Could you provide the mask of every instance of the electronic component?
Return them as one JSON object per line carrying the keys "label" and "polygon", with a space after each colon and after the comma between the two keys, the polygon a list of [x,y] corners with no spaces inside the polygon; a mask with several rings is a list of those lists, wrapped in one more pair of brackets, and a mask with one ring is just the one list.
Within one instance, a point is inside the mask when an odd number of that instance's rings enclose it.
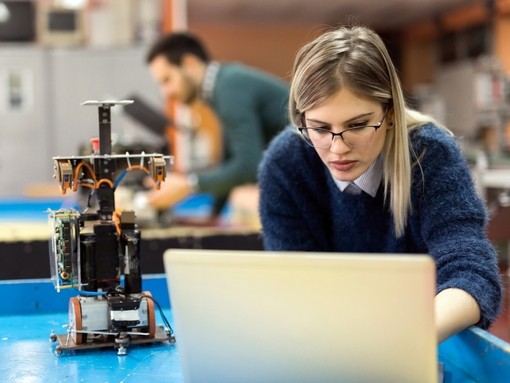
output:
{"label": "electronic component", "polygon": [[51,278],[57,291],[67,288],[76,288],[80,295],[69,300],[69,321],[67,334],[56,335],[52,333],[51,340],[59,342],[55,350],[58,355],[66,350],[74,350],[112,346],[117,349],[118,355],[126,355],[129,344],[166,341],[175,341],[170,325],[161,312],[166,328],[156,327],[154,307],[155,302],[150,293],[142,290],[142,274],[140,266],[140,251],[141,235],[136,224],[135,211],[118,211],[115,207],[115,190],[127,171],[143,171],[153,179],[156,190],[165,180],[168,162],[171,166],[173,158],[158,153],[112,154],[110,109],[116,105],[129,105],[131,100],[117,101],[86,101],[82,105],[98,106],[99,115],[99,138],[92,138],[93,153],[87,156],[54,157],[54,175],[64,195],[68,190],[77,191],[80,187],[90,190],[90,198],[96,198],[97,211],[91,211],[87,208],[81,213],[74,209],[49,210]]}
{"label": "electronic component", "polygon": [[51,232],[50,241],[50,262],[51,278],[58,292],[61,288],[80,287],[80,282],[78,279],[80,275],[79,267],[80,263],[78,235],[79,231],[79,214],[76,210],[49,211],[49,219]]}

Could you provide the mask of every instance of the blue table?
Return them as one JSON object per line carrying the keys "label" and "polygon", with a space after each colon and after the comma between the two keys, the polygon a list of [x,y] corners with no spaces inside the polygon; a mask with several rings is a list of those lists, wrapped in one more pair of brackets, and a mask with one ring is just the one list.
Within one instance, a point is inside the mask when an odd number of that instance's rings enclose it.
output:
{"label": "blue table", "polygon": [[99,350],[67,353],[57,358],[54,352],[54,344],[49,341],[49,335],[52,330],[63,331],[62,326],[67,323],[67,315],[63,313],[57,314],[48,314],[0,317],[0,382],[118,382],[150,382],[154,383],[163,382],[183,382],[182,376],[178,362],[178,352],[176,346],[165,343],[148,345],[130,346],[128,355],[119,357],[113,349],[105,348]]}
{"label": "blue table", "polygon": [[510,345],[489,333],[478,328],[472,327],[443,342],[439,347],[439,358],[445,365],[445,383],[481,382],[494,383],[506,383],[510,382]]}
{"label": "blue table", "polygon": [[[108,348],[66,353],[59,357],[54,352],[56,344],[49,341],[50,332],[65,333],[63,326],[68,323],[67,310],[69,298],[76,295],[75,291],[56,292],[49,279],[11,280],[0,281],[0,295],[2,299],[0,307],[0,382],[36,383],[41,382],[149,382],[184,382],[179,364],[178,341],[176,345],[166,342],[147,345],[132,345],[127,356],[118,356],[115,350]],[[445,383],[464,383],[475,382],[510,383],[510,345],[480,329],[471,328],[440,344],[439,359],[445,364]],[[49,208],[57,209],[67,202],[62,199],[37,199],[28,201],[24,198],[15,198],[0,201],[0,221],[7,222],[18,221],[43,222],[48,218],[44,212]],[[173,325],[166,283],[163,274],[144,275],[144,290],[149,290],[162,306],[165,314]],[[182,210],[203,211],[191,202],[182,205]],[[162,323],[161,316],[157,312],[157,324]],[[45,264],[48,258],[44,255]]]}
{"label": "blue table", "polygon": [[[121,382],[126,383],[135,382],[167,382],[182,383],[183,378],[179,363],[178,336],[177,332],[177,345],[167,342],[144,345],[131,345],[127,356],[118,356],[114,349],[106,348],[96,350],[76,351],[68,351],[59,357],[54,354],[55,344],[49,341],[50,332],[65,333],[64,327],[68,320],[66,312],[69,298],[77,293],[72,291],[56,292],[49,280],[0,281],[0,295],[5,300],[0,307],[0,382]],[[506,383],[510,382],[510,344],[506,343],[486,332],[476,328],[472,328],[464,331],[441,344],[439,348],[439,358],[445,367],[445,383],[466,383],[475,382]],[[164,275],[148,275],[143,277],[144,290],[148,290],[159,301],[167,318],[173,324],[166,282]],[[162,323],[159,313],[157,313],[157,324]]]}
{"label": "blue table", "polygon": [[[40,197],[42,198],[17,196],[0,198],[0,221],[46,221],[47,217],[46,210],[50,209],[55,210],[62,208],[77,208],[77,193],[72,193],[61,197]],[[191,217],[198,219],[207,217],[211,211],[213,203],[213,196],[206,194],[197,194],[188,197],[179,203],[172,209],[172,213],[176,218]],[[230,208],[227,204],[220,214],[226,219],[230,213]],[[55,183],[55,190],[58,190],[58,185]]]}
{"label": "blue table", "polygon": [[[68,323],[67,308],[69,297],[77,295],[75,291],[56,292],[49,280],[33,280],[29,281],[8,281],[0,282],[0,294],[7,300],[0,308],[0,382],[36,383],[41,382],[125,382],[149,382],[153,383],[166,382],[182,383],[183,379],[179,364],[177,345],[167,342],[129,346],[127,355],[119,357],[113,348],[79,351],[66,351],[60,357],[54,353],[56,344],[51,342],[49,338],[52,330],[59,334],[67,332],[63,326]],[[147,276],[144,280],[144,290],[149,290],[162,306],[164,314],[173,325],[166,286],[166,280],[161,276]],[[158,324],[162,323],[160,313],[156,310]]]}

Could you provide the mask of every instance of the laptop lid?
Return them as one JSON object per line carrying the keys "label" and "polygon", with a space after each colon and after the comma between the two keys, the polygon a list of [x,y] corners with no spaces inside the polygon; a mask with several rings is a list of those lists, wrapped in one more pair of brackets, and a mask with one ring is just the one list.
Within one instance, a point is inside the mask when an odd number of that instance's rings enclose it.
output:
{"label": "laptop lid", "polygon": [[239,382],[289,383],[306,382],[372,382],[437,382],[437,346],[433,308],[435,292],[435,264],[427,255],[347,254],[214,250],[168,249],[163,256],[175,324],[176,338],[184,376],[186,383]]}

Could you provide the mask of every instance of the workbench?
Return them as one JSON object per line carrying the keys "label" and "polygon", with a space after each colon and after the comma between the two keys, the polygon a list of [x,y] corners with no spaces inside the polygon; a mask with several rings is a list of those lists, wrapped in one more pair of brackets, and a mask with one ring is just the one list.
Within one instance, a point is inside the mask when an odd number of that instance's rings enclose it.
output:
{"label": "workbench", "polygon": [[[66,351],[58,357],[55,352],[55,344],[50,341],[51,332],[64,332],[68,320],[66,311],[69,298],[77,292],[69,291],[57,293],[49,280],[27,280],[23,281],[0,281],[0,294],[6,301],[0,308],[0,354],[2,358],[0,365],[0,381],[20,383],[56,382],[135,383],[184,382],[179,360],[179,343],[178,332],[175,333],[177,340],[175,344],[168,342],[129,346],[127,355],[119,356],[113,348],[79,351]],[[439,347],[439,359],[444,365],[445,383],[469,383],[473,382],[506,383],[510,382],[510,345],[504,342],[485,331],[475,328],[470,328],[442,343]],[[150,291],[163,307],[163,312],[173,326],[172,315],[165,275],[145,275],[143,289]],[[161,315],[157,312],[157,324],[161,324]]]}
{"label": "workbench", "polygon": [[[73,207],[73,201],[65,198],[37,198],[14,197],[0,199],[0,254],[2,254],[2,267],[0,267],[0,280],[50,278],[49,251],[50,229],[46,212],[48,209],[57,210],[62,207],[68,208]],[[149,274],[164,273],[161,254],[168,248],[240,249],[245,250],[259,250],[263,248],[260,230],[247,226],[233,225],[221,221],[214,225],[174,225],[166,227],[140,227],[142,238],[140,254],[141,267],[143,272]],[[176,211],[176,216],[193,215],[193,210],[199,204],[207,204],[207,196],[198,196],[188,202],[181,204]],[[201,207],[194,210],[199,211]]]}
{"label": "workbench", "polygon": [[[176,343],[164,342],[130,346],[127,355],[121,356],[112,348],[80,351],[67,351],[57,357],[54,343],[50,341],[51,332],[64,333],[68,319],[67,309],[70,297],[77,295],[76,290],[67,290],[57,293],[49,278],[48,229],[44,212],[47,208],[58,209],[62,203],[61,199],[28,201],[22,199],[11,201],[0,207],[0,255],[2,259],[0,270],[0,295],[3,299],[0,308],[0,382],[36,383],[41,382],[116,382],[130,383],[143,382],[184,382],[179,360],[179,348],[178,331]],[[165,277],[163,273],[162,255],[165,249],[172,247],[262,249],[262,244],[259,232],[248,229],[228,227],[191,227],[143,230],[143,242],[146,247],[142,249],[143,290],[150,292],[163,308],[163,312],[173,326],[171,306]],[[462,332],[442,343],[438,350],[439,359],[444,365],[445,383],[466,383],[475,382],[510,383],[510,345],[488,332],[473,327]],[[162,324],[160,313],[156,309],[157,324]]]}

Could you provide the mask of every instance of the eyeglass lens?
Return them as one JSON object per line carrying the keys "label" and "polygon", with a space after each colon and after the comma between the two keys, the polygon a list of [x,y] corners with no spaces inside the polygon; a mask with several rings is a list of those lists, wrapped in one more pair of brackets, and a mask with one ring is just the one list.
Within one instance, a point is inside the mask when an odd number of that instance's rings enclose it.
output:
{"label": "eyeglass lens", "polygon": [[[341,138],[346,144],[352,147],[356,147],[368,145],[374,136],[376,131],[375,127],[371,126],[347,130],[341,133]],[[332,132],[321,129],[304,128],[303,131],[303,135],[311,146],[322,148],[325,148],[331,145],[335,136]]]}

